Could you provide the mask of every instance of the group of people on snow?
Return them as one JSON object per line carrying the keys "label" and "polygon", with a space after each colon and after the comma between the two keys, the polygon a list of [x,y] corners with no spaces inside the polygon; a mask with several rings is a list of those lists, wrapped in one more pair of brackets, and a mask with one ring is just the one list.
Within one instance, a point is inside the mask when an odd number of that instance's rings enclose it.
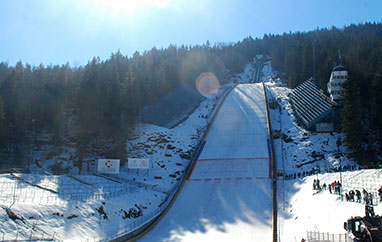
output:
{"label": "group of people on snow", "polygon": [[373,197],[372,193],[367,192],[366,189],[362,189],[362,195],[360,190],[356,189],[354,192],[354,190],[350,190],[347,194],[346,192],[345,195],[346,201],[349,201],[361,203],[362,201],[362,197],[365,204],[369,204],[372,205]]}
{"label": "group of people on snow", "polygon": [[340,194],[340,190],[342,186],[342,185],[339,181],[335,181],[326,185],[328,184],[324,183],[321,188],[320,184],[320,180],[316,179],[318,180],[315,179],[313,183],[313,189],[316,190],[324,190],[328,189],[331,194],[334,193]]}
{"label": "group of people on snow", "polygon": [[[366,204],[373,205],[373,194],[365,189],[362,189],[362,193],[360,190],[356,189],[355,190],[351,190],[345,193],[345,197],[346,201],[351,202],[355,202],[362,203],[362,201]],[[338,181],[332,181],[334,182],[328,184],[324,183],[321,188],[320,181],[321,180],[315,179],[314,178],[313,185],[313,189],[316,190],[324,190],[328,189],[331,194],[333,193],[336,194],[340,195],[341,193],[342,184]],[[378,190],[379,201],[382,202],[382,185]]]}
{"label": "group of people on snow", "polygon": [[358,167],[355,165],[344,165],[343,167],[339,166],[340,167],[332,167],[324,169],[317,167],[312,168],[311,170],[286,174],[284,175],[284,179],[287,180],[291,180],[299,178],[303,178],[307,176],[313,175],[318,173],[320,174],[323,169],[326,173],[330,173],[344,171],[351,171],[358,170],[362,167]]}

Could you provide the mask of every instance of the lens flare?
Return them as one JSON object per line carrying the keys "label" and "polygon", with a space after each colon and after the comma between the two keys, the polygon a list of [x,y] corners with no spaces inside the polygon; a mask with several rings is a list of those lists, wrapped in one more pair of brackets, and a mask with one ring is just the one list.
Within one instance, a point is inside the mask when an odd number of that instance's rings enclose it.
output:
{"label": "lens flare", "polygon": [[202,95],[207,97],[217,92],[220,86],[219,80],[217,78],[213,73],[209,72],[203,72],[197,77],[196,82],[196,87],[197,89]]}

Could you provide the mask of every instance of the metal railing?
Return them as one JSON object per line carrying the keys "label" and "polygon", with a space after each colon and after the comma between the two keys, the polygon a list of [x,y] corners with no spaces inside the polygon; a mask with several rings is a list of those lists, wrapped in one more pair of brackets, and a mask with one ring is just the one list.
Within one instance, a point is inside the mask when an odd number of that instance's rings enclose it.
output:
{"label": "metal railing", "polygon": [[346,233],[341,234],[327,233],[316,231],[307,231],[307,241],[312,242],[350,242],[354,241],[350,238],[348,236]]}

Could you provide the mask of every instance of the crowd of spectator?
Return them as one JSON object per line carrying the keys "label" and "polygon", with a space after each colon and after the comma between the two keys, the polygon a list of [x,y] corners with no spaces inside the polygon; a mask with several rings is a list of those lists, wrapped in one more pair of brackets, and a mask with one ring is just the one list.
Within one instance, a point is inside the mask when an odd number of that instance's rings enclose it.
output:
{"label": "crowd of spectator", "polygon": [[330,167],[323,169],[319,167],[314,167],[311,169],[306,171],[290,173],[289,174],[285,174],[284,177],[285,180],[291,180],[295,179],[302,178],[316,174],[327,173],[331,173],[343,171],[353,171],[358,170],[361,168],[355,165],[345,165],[342,167],[341,166],[335,167]]}
{"label": "crowd of spectator", "polygon": [[[373,205],[373,194],[365,189],[362,189],[362,193],[360,190],[356,189],[355,190],[351,190],[347,192],[345,192],[345,200],[349,202],[353,202],[362,203],[362,201],[366,204]],[[332,194],[336,194],[341,195],[342,184],[338,181],[334,181],[328,184],[324,183],[321,187],[320,182],[320,180],[316,179],[313,182],[313,189],[316,190],[327,190]],[[382,202],[382,186],[378,189],[378,193],[379,201]]]}

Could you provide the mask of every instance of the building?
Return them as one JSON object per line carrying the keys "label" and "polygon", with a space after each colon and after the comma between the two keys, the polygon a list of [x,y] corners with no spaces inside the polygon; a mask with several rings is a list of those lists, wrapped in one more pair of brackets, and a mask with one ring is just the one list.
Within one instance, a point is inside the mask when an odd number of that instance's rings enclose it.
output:
{"label": "building", "polygon": [[320,132],[329,132],[333,131],[333,122],[331,121],[332,107],[330,99],[320,91],[312,80],[307,80],[295,88],[292,93],[291,99],[291,103],[295,112],[297,118],[303,123],[306,128],[310,130],[314,130]]}
{"label": "building", "polygon": [[331,100],[337,102],[342,100],[343,99],[344,91],[343,85],[344,83],[347,79],[348,73],[343,66],[337,66],[332,70],[329,82],[327,84],[327,89]]}

